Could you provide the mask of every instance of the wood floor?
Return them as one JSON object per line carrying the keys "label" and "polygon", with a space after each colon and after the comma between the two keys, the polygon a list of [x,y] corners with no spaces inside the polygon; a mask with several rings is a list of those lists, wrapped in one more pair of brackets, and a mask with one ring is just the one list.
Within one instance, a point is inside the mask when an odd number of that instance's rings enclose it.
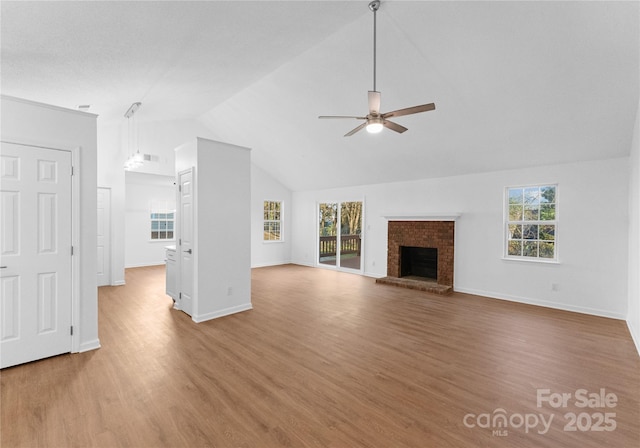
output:
{"label": "wood floor", "polygon": [[[448,447],[640,447],[640,361],[624,322],[455,293],[447,298],[376,283],[370,278],[327,270],[288,265],[253,270],[253,310],[196,325],[182,312],[173,310],[171,300],[163,293],[164,267],[127,269],[125,286],[99,288],[101,349],[81,354],[65,355],[1,371],[1,447],[12,447]],[[581,408],[580,390],[617,397],[616,407]],[[566,407],[553,408],[546,400],[537,408],[537,389],[571,394]],[[578,420],[572,426],[569,414],[574,412]],[[541,418],[551,422],[545,432]]]}

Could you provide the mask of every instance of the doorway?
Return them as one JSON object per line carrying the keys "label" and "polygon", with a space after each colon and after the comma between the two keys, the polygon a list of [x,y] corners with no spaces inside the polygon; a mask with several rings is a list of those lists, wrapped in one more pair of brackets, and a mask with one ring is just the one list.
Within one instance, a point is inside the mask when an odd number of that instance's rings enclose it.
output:
{"label": "doorway", "polygon": [[327,266],[356,271],[362,271],[362,247],[363,242],[362,227],[362,219],[363,205],[362,201],[351,201],[349,202],[324,202],[318,204],[318,256],[317,261],[320,266]]}
{"label": "doorway", "polygon": [[97,287],[111,285],[111,216],[111,189],[106,187],[98,187],[97,192]]}

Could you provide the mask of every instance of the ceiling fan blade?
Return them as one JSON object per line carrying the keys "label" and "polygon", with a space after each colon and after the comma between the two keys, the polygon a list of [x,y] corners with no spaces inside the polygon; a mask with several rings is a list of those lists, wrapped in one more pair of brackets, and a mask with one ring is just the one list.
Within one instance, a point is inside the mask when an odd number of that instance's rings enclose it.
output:
{"label": "ceiling fan blade", "polygon": [[382,122],[383,126],[396,132],[401,133],[402,133],[408,130],[409,129],[396,123],[392,122],[388,120],[383,120]]}
{"label": "ceiling fan blade", "polygon": [[423,112],[430,111],[435,109],[435,103],[431,103],[407,108],[381,114],[381,116],[383,119],[413,114]]}
{"label": "ceiling fan blade", "polygon": [[343,136],[346,137],[350,136],[363,129],[367,124],[367,122],[365,122],[360,125]]}
{"label": "ceiling fan blade", "polygon": [[380,112],[380,92],[376,91],[368,91],[368,95],[369,113],[372,115],[378,115]]}
{"label": "ceiling fan blade", "polygon": [[352,119],[357,119],[366,120],[366,117],[354,116],[320,116],[317,118],[322,119],[345,119],[343,118]]}

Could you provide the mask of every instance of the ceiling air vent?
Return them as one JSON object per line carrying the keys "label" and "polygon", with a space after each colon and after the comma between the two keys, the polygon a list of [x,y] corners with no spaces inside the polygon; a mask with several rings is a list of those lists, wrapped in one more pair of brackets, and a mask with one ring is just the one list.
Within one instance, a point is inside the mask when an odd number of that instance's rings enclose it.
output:
{"label": "ceiling air vent", "polygon": [[155,155],[147,154],[143,154],[144,161],[147,162],[159,162],[159,156]]}

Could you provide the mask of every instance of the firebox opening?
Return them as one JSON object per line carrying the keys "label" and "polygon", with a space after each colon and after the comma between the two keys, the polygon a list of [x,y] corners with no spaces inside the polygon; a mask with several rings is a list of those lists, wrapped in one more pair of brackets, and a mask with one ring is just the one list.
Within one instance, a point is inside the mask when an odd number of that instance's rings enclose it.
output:
{"label": "firebox opening", "polygon": [[401,277],[417,277],[437,281],[437,248],[412,247],[406,246],[401,246],[401,267],[400,271]]}

